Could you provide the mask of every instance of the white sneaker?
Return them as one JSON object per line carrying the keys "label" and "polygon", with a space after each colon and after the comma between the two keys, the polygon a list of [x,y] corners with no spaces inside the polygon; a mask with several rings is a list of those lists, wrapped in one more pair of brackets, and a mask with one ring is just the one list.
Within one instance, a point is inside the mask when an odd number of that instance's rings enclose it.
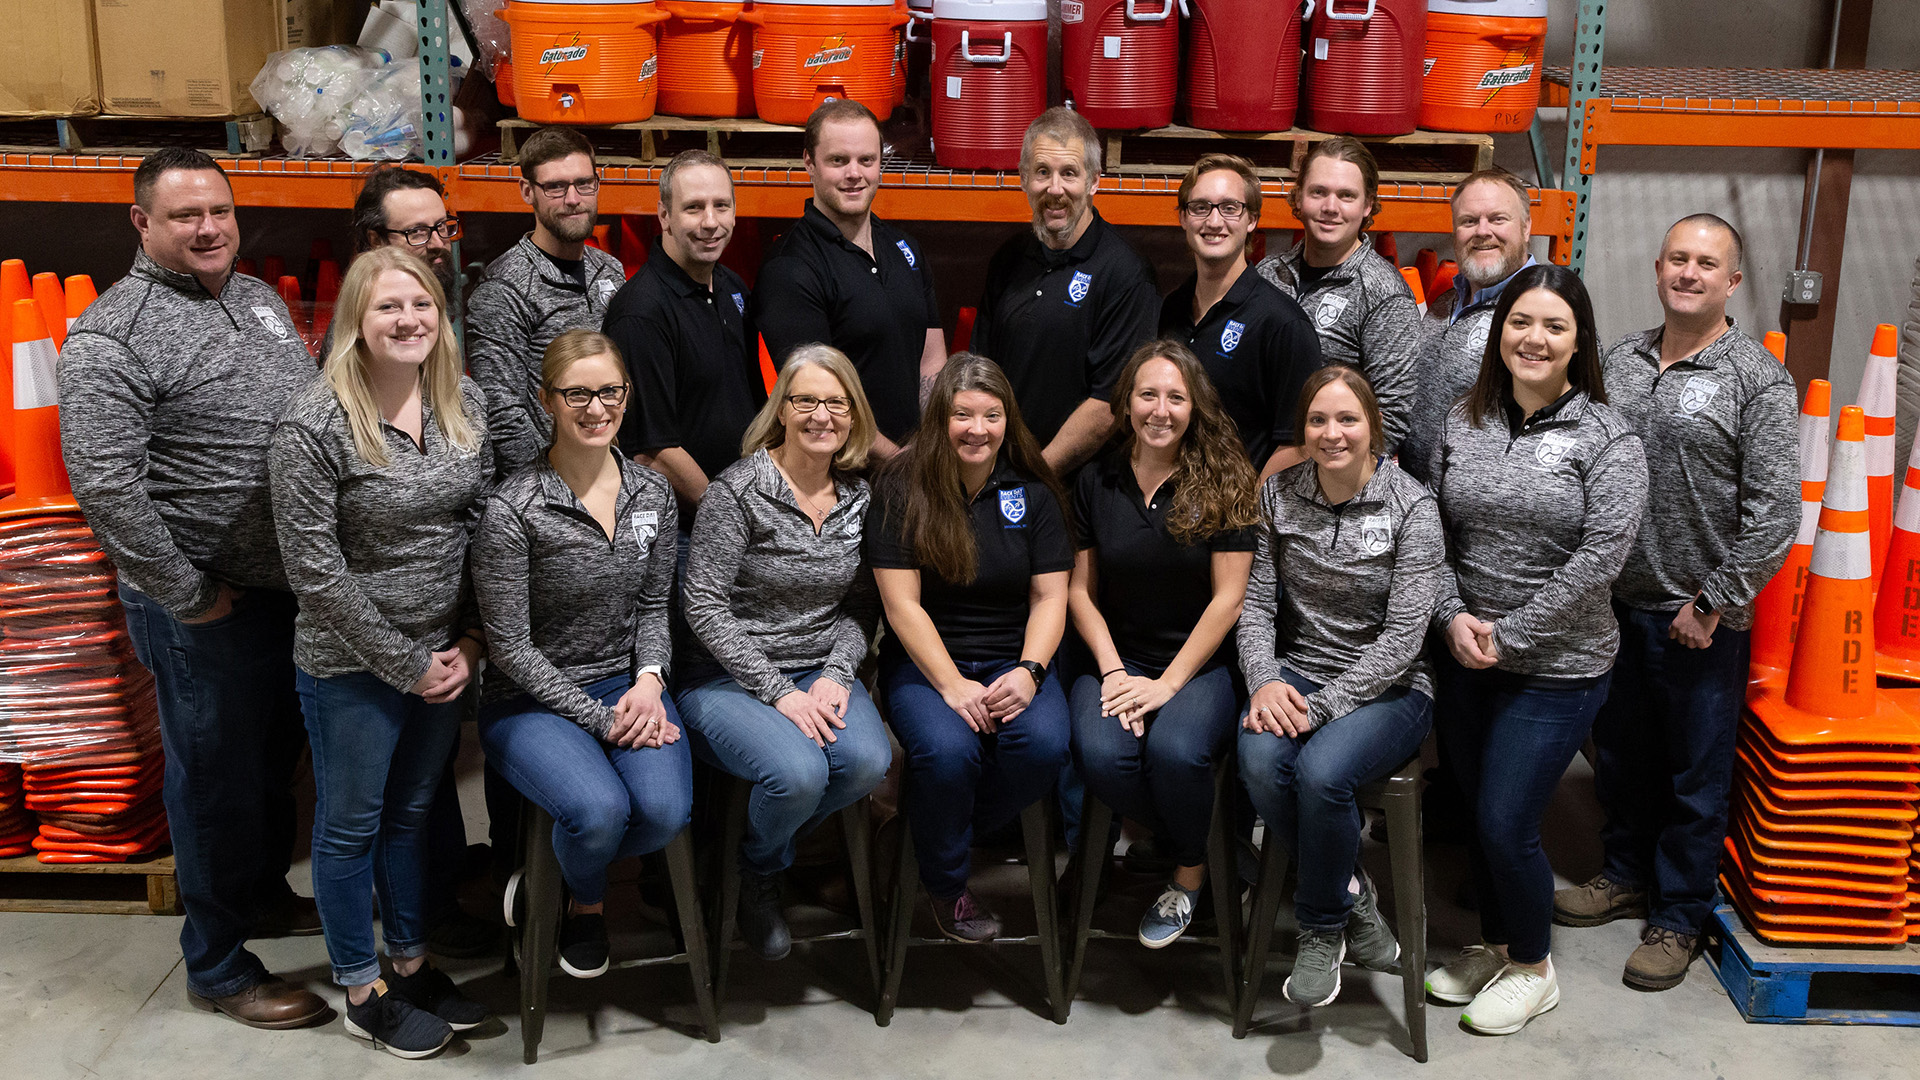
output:
{"label": "white sneaker", "polygon": [[1491,948],[1482,944],[1467,947],[1456,960],[1428,974],[1425,986],[1427,993],[1436,1000],[1450,1004],[1468,1004],[1498,976],[1506,965],[1506,960]]}
{"label": "white sneaker", "polygon": [[1469,1004],[1461,1019],[1476,1032],[1489,1035],[1504,1035],[1518,1032],[1533,1018],[1554,1008],[1560,1001],[1556,976],[1549,960],[1544,975],[1511,964]]}

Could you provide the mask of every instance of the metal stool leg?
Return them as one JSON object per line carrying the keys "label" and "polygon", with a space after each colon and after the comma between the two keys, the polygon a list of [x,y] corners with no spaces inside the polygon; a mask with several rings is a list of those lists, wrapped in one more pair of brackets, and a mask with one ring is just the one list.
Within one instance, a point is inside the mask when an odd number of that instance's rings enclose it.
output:
{"label": "metal stool leg", "polygon": [[1228,1012],[1238,1016],[1240,916],[1239,887],[1230,836],[1235,769],[1230,759],[1214,768],[1214,800],[1207,841],[1207,861],[1212,887],[1219,957]]}
{"label": "metal stool leg", "polygon": [[1243,979],[1232,1032],[1235,1038],[1244,1038],[1250,1025],[1253,1010],[1257,1002],[1270,948],[1274,922],[1283,897],[1282,892],[1289,856],[1284,844],[1269,831],[1263,844],[1260,865],[1260,878],[1255,890]]}
{"label": "metal stool leg", "polygon": [[889,940],[886,957],[886,979],[875,1014],[877,1026],[887,1027],[893,1015],[907,954],[912,920],[912,904],[921,887],[916,871],[910,827],[903,817],[899,821],[899,845],[889,916],[886,927]]}
{"label": "metal stool leg", "polygon": [[721,846],[716,855],[719,883],[712,920],[714,949],[712,984],[716,1006],[724,1001],[729,972],[733,941],[736,933],[738,900],[741,886],[739,852],[746,827],[752,788],[751,782],[720,773],[716,778],[728,786],[727,806]]}
{"label": "metal stool leg", "polygon": [[693,848],[690,829],[683,829],[665,849],[671,887],[674,895],[695,1000],[708,1042],[720,1041],[716,999],[711,982],[712,967],[708,951],[705,927],[701,918],[696,890]]}
{"label": "metal stool leg", "polygon": [[1426,914],[1424,896],[1423,840],[1417,779],[1406,790],[1393,792],[1385,799],[1391,868],[1394,883],[1406,1021],[1416,1062],[1428,1061],[1427,1028],[1427,1003],[1424,988],[1426,949]]}
{"label": "metal stool leg", "polygon": [[553,819],[544,809],[528,801],[525,808],[526,854],[521,888],[526,892],[526,924],[523,929],[520,965],[521,1012],[523,1035],[523,1062],[534,1065],[544,1030],[548,997],[548,984],[555,955],[562,889],[559,865],[552,846]]}
{"label": "metal stool leg", "polygon": [[883,991],[883,972],[880,960],[880,929],[876,923],[873,898],[871,814],[871,798],[863,797],[839,812],[846,844],[859,924],[864,932],[863,939],[876,1000]]}
{"label": "metal stool leg", "polygon": [[1054,837],[1055,800],[1049,795],[1029,805],[1022,813],[1022,831],[1025,844],[1048,998],[1055,1022],[1061,1024],[1067,1023],[1069,1006],[1064,989],[1055,877],[1055,848]]}
{"label": "metal stool leg", "polygon": [[1064,991],[1066,1006],[1069,1010],[1078,992],[1091,936],[1091,926],[1101,879],[1111,858],[1113,810],[1088,790],[1083,799],[1079,872],[1072,909],[1074,913],[1074,935],[1072,943],[1072,960]]}

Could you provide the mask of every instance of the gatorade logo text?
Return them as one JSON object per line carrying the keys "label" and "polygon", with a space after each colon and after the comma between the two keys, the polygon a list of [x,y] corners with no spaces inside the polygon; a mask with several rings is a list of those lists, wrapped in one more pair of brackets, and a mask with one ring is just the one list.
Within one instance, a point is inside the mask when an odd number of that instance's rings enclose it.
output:
{"label": "gatorade logo text", "polygon": [[1499,68],[1487,71],[1479,82],[1477,89],[1486,90],[1494,90],[1526,83],[1531,79],[1534,69],[1532,62],[1515,67]]}
{"label": "gatorade logo text", "polygon": [[1084,8],[1081,0],[1062,0],[1060,11],[1062,23],[1079,23],[1083,21],[1084,15]]}
{"label": "gatorade logo text", "polygon": [[585,45],[573,45],[573,46],[550,48],[543,51],[538,62],[542,65],[552,65],[565,62],[577,61],[585,59],[589,52],[589,47]]}
{"label": "gatorade logo text", "polygon": [[657,56],[648,56],[641,66],[637,81],[644,82],[654,77],[657,69]]}
{"label": "gatorade logo text", "polygon": [[1437,61],[1436,57],[1429,57],[1424,59],[1423,71],[1422,73],[1423,77],[1430,75]]}
{"label": "gatorade logo text", "polygon": [[854,46],[842,44],[824,48],[805,59],[802,64],[803,68],[812,69],[845,62],[851,59],[854,53]]}
{"label": "gatorade logo text", "polygon": [[753,52],[752,59],[752,68],[757,70],[761,67],[764,57],[764,49],[757,49]]}

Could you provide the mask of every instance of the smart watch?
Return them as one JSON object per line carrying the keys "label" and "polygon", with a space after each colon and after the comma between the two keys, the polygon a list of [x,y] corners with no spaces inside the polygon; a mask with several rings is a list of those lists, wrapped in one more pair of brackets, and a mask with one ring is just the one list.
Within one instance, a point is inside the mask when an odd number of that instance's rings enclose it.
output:
{"label": "smart watch", "polygon": [[1027,670],[1033,678],[1036,689],[1042,684],[1046,675],[1046,666],[1037,662],[1028,660],[1021,660],[1014,666]]}
{"label": "smart watch", "polygon": [[1698,616],[1710,616],[1714,614],[1716,609],[1712,601],[1702,590],[1692,601]]}

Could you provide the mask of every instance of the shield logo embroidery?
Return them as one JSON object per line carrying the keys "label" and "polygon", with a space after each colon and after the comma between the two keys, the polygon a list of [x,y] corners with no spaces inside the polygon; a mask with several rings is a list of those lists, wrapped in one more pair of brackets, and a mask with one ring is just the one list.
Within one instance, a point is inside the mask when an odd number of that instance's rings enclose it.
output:
{"label": "shield logo embroidery", "polygon": [[1713,398],[1720,388],[1717,381],[1705,376],[1693,376],[1684,386],[1678,401],[1679,412],[1685,416],[1692,416],[1700,412]]}
{"label": "shield logo embroidery", "polygon": [[1220,339],[1221,352],[1230,353],[1235,350],[1241,341],[1246,328],[1244,323],[1237,321],[1229,320],[1224,327]]}
{"label": "shield logo embroidery", "polygon": [[1551,467],[1559,465],[1578,441],[1575,436],[1561,432],[1547,432],[1542,435],[1541,442],[1536,450],[1536,460],[1543,466]]}
{"label": "shield logo embroidery", "polygon": [[1084,272],[1075,271],[1067,289],[1070,303],[1077,305],[1085,299],[1090,289],[1092,279],[1090,275]]}
{"label": "shield logo embroidery", "polygon": [[604,280],[598,283],[597,287],[600,297],[603,302],[609,299],[616,292],[618,287],[616,283],[610,280]]}
{"label": "shield logo embroidery", "polygon": [[658,533],[658,513],[653,511],[636,511],[631,512],[630,522],[639,548],[643,554],[647,553]]}
{"label": "shield logo embroidery", "polygon": [[1391,545],[1391,519],[1389,515],[1382,514],[1368,516],[1362,519],[1360,540],[1362,552],[1368,556],[1375,556],[1385,553]]}
{"label": "shield logo embroidery", "polygon": [[1333,326],[1350,302],[1346,297],[1330,296],[1322,300],[1315,313],[1315,324],[1318,329],[1325,330]]}
{"label": "shield logo embroidery", "polygon": [[1022,527],[1027,508],[1025,488],[1021,486],[1002,490],[998,492],[1000,513],[1007,528]]}
{"label": "shield logo embroidery", "polygon": [[917,267],[917,259],[909,244],[904,240],[896,241],[896,245],[906,260],[910,269]]}
{"label": "shield logo embroidery", "polygon": [[730,295],[736,306],[738,313],[744,315],[744,299],[743,294],[737,292]]}
{"label": "shield logo embroidery", "polygon": [[290,331],[287,325],[273,309],[263,306],[255,306],[250,309],[263,328],[280,340],[286,340],[289,336]]}

